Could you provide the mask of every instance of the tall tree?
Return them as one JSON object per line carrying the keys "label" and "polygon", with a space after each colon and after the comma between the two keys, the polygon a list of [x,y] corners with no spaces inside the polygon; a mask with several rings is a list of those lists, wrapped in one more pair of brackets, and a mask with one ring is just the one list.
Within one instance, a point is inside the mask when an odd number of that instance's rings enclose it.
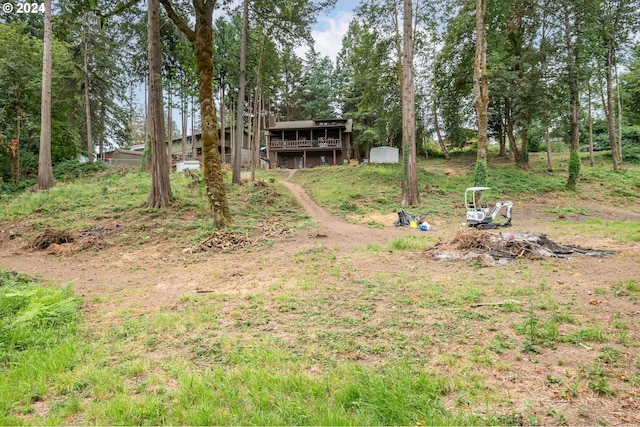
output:
{"label": "tall tree", "polygon": [[41,129],[37,189],[40,190],[47,190],[55,185],[55,181],[53,175],[51,152],[51,117],[52,59],[52,45],[53,41],[51,15],[51,0],[45,0],[44,28],[42,82],[41,117]]}
{"label": "tall tree", "polygon": [[243,0],[242,26],[240,50],[240,64],[236,116],[236,126],[234,158],[232,161],[232,182],[235,184],[241,184],[241,172],[242,154],[245,129],[244,124],[245,100],[246,71],[247,53],[248,25],[248,0]]}
{"label": "tall tree", "polygon": [[335,116],[334,106],[335,98],[335,90],[333,65],[329,57],[320,55],[313,46],[306,53],[303,69],[302,84],[302,109],[304,113],[303,119],[328,118]]}
{"label": "tall tree", "polygon": [[[414,84],[414,43],[413,20],[413,7],[412,0],[404,0],[403,21],[403,52],[402,75],[402,123],[403,155],[409,159],[406,165],[406,179],[403,183],[402,206],[414,205],[418,205],[420,201],[418,189],[417,171],[415,107]],[[405,154],[408,150],[408,156]]]}
{"label": "tall tree", "polygon": [[597,27],[600,31],[601,56],[603,60],[606,89],[606,99],[604,105],[612,157],[613,169],[618,170],[622,161],[617,139],[614,121],[615,113],[613,100],[614,92],[613,76],[616,71],[616,60],[630,39],[629,34],[637,33],[640,22],[640,18],[637,11],[640,6],[640,2],[636,0],[600,0],[599,4],[598,23]]}
{"label": "tall tree", "polygon": [[478,130],[478,137],[477,158],[475,178],[475,186],[486,186],[487,169],[486,154],[488,143],[488,136],[487,132],[488,124],[488,118],[487,113],[489,101],[488,89],[487,66],[487,49],[486,22],[487,0],[476,0],[476,51],[474,63],[474,91]]}
{"label": "tall tree", "polygon": [[566,185],[567,189],[576,191],[581,167],[581,160],[579,154],[580,126],[580,69],[583,62],[582,50],[584,39],[583,29],[585,10],[585,1],[578,0],[564,8],[563,23],[563,30],[565,42],[566,64],[566,75],[568,83],[568,87],[570,111],[570,157],[568,171],[569,173]]}
{"label": "tall tree", "polygon": [[[162,50],[160,42],[159,5],[158,0],[148,0],[148,35],[149,81],[149,120],[152,143],[152,178],[151,189],[148,203],[150,207],[161,208],[169,204],[171,196],[171,190],[169,180],[169,172],[165,148],[165,135],[162,87]],[[170,148],[171,140],[168,142]]]}
{"label": "tall tree", "polygon": [[213,12],[215,5],[215,1],[209,0],[193,0],[193,5],[195,12],[195,29],[190,28],[182,17],[174,10],[171,0],[160,0],[168,15],[174,23],[185,35],[189,41],[195,45],[196,65],[198,73],[198,84],[201,120],[204,177],[207,188],[207,198],[211,207],[215,224],[220,228],[226,227],[232,221],[224,184],[218,148],[218,122],[213,101],[213,78],[214,74],[213,57]]}

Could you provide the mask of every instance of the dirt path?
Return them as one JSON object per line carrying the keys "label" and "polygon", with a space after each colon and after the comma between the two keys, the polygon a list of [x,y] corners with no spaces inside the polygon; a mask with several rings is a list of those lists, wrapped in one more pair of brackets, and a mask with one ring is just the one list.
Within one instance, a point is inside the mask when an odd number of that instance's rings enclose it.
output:
{"label": "dirt path", "polygon": [[391,242],[393,238],[409,234],[415,234],[416,230],[400,227],[394,227],[390,224],[383,228],[375,228],[364,225],[349,223],[342,220],[329,213],[317,204],[301,186],[290,181],[280,181],[295,197],[310,217],[318,223],[319,227],[318,235],[324,237],[323,243],[331,247],[340,246],[352,249],[359,246],[365,246],[368,244],[387,244]]}
{"label": "dirt path", "polygon": [[[220,253],[184,254],[181,249],[169,243],[146,243],[138,249],[130,248],[123,252],[116,247],[102,249],[98,252],[83,251],[70,254],[52,255],[45,252],[25,249],[28,242],[24,239],[10,240],[6,237],[0,238],[0,266],[13,271],[36,276],[62,284],[70,282],[76,292],[87,298],[88,311],[102,315],[127,308],[145,311],[153,311],[174,304],[182,295],[213,291],[243,294],[247,292],[246,283],[256,283],[258,287],[270,284],[287,269],[294,254],[320,247],[324,247],[345,255],[360,247],[365,247],[370,244],[387,245],[396,237],[418,232],[407,228],[389,226],[384,228],[376,228],[346,222],[332,215],[315,203],[302,187],[289,181],[280,181],[292,193],[310,217],[319,225],[302,231],[287,239],[275,241],[272,247],[264,248],[255,248],[244,251]],[[254,260],[259,257],[265,260],[265,265],[257,265]],[[3,230],[2,236],[9,236],[8,230]],[[91,300],[100,300],[101,304],[93,304]]]}

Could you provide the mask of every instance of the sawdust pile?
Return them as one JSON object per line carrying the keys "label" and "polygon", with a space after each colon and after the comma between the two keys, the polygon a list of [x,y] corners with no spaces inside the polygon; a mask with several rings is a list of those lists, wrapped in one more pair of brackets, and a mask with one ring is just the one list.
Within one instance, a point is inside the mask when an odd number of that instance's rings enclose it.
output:
{"label": "sawdust pile", "polygon": [[476,259],[486,264],[504,264],[518,258],[535,259],[550,257],[562,258],[575,255],[601,257],[613,254],[613,251],[597,250],[571,245],[561,245],[552,241],[543,233],[528,231],[495,234],[473,228],[460,229],[451,242],[441,242],[426,250],[433,259],[443,260]]}

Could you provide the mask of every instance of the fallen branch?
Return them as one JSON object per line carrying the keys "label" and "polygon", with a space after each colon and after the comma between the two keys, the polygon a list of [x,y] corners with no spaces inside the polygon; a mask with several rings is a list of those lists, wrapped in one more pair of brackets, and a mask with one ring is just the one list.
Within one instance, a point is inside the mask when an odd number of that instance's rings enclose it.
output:
{"label": "fallen branch", "polygon": [[488,303],[479,303],[471,304],[471,307],[493,306],[500,306],[508,304],[522,304],[522,302],[515,300],[506,300],[504,301]]}

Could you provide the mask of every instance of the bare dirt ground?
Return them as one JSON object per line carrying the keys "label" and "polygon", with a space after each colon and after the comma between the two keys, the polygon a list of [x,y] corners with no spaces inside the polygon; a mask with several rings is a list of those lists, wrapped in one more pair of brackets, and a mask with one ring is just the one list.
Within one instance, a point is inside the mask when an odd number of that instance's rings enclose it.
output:
{"label": "bare dirt ground", "polygon": [[[36,276],[59,283],[71,283],[74,290],[84,297],[84,310],[88,323],[97,329],[119,321],[118,314],[124,310],[142,315],[161,311],[175,306],[183,296],[214,292],[230,296],[229,308],[223,308],[223,315],[237,309],[232,302],[233,298],[267,291],[273,283],[285,283],[298,272],[292,256],[317,248],[330,252],[340,261],[355,264],[348,274],[350,281],[364,280],[378,274],[409,272],[412,276],[441,283],[478,282],[477,275],[489,283],[498,280],[513,284],[527,274],[534,283],[543,280],[556,303],[569,305],[605,324],[621,319],[625,322],[632,347],[624,352],[636,355],[616,370],[618,377],[609,379],[617,392],[612,396],[602,396],[582,386],[572,396],[561,393],[566,388],[549,379],[571,374],[579,375],[580,369],[599,355],[600,344],[577,345],[559,344],[558,349],[528,357],[518,347],[506,350],[490,363],[470,365],[469,369],[479,369],[492,389],[507,397],[494,405],[506,413],[520,413],[524,424],[528,423],[526,416],[536,415],[539,424],[593,425],[599,423],[611,425],[640,425],[640,391],[628,381],[640,371],[637,346],[640,341],[640,306],[636,300],[614,297],[609,289],[624,281],[637,280],[640,272],[640,249],[637,245],[591,234],[586,238],[562,226],[563,219],[551,212],[559,202],[550,196],[515,202],[513,230],[532,230],[547,234],[555,242],[616,251],[614,255],[604,258],[573,257],[559,260],[553,265],[537,262],[517,262],[509,266],[484,268],[465,262],[440,262],[432,260],[424,253],[382,251],[373,256],[365,249],[370,245],[389,246],[395,238],[402,236],[436,236],[443,241],[450,241],[460,227],[465,212],[457,210],[458,217],[433,219],[438,228],[434,233],[393,226],[390,220],[383,229],[345,222],[329,214],[315,203],[299,185],[289,181],[282,181],[317,225],[277,240],[270,245],[231,252],[184,253],[182,248],[160,239],[123,251],[117,244],[103,249],[65,253],[64,246],[55,254],[26,248],[34,233],[21,229],[22,237],[9,238],[20,224],[4,224],[0,230],[0,267]],[[463,358],[470,344],[451,339],[443,348],[428,349],[429,369],[447,375],[448,370],[464,371],[464,364],[457,366],[456,357]],[[615,206],[590,207],[590,217],[613,221],[640,220],[640,214]],[[472,343],[480,343],[497,332],[489,330],[468,331]],[[285,335],[286,328],[283,321],[271,324],[271,333]],[[379,316],[395,308],[387,302],[378,304]],[[361,355],[361,363],[376,362]],[[490,305],[473,310],[493,310]],[[588,207],[589,200],[577,201]],[[426,311],[425,316],[437,315]]]}

